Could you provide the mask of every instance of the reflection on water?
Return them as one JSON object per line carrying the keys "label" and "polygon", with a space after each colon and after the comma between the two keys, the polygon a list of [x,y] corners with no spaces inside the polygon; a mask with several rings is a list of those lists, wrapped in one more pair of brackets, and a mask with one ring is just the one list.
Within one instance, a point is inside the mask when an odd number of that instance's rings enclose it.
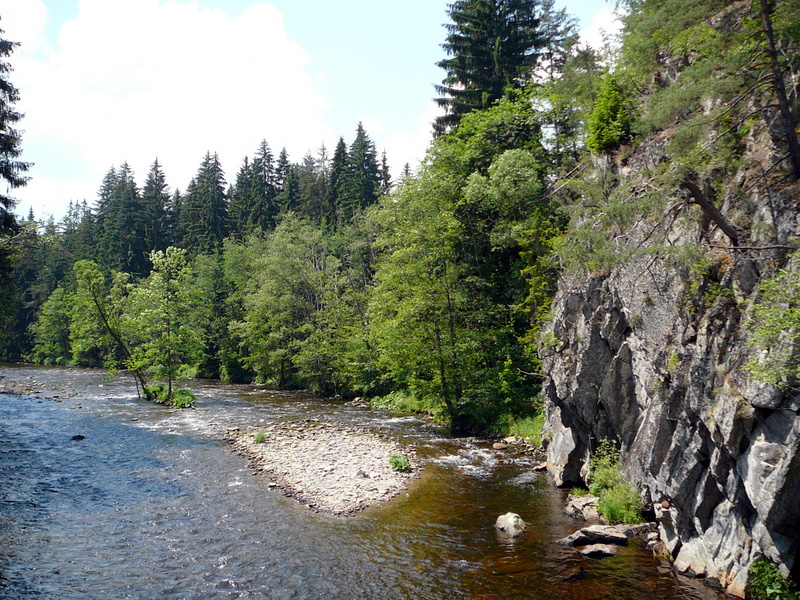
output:
{"label": "reflection on water", "polygon": [[[640,548],[631,546],[616,557],[595,562],[553,542],[578,527],[562,514],[563,492],[552,487],[544,475],[531,472],[524,463],[507,464],[502,454],[480,440],[452,439],[418,419],[313,399],[307,395],[269,392],[252,387],[196,382],[197,410],[175,411],[135,400],[129,379],[103,382],[101,371],[7,366],[0,373],[12,379],[31,378],[77,391],[69,398],[0,395],[0,597],[19,599],[151,598],[372,599],[716,599],[722,596],[694,581],[682,580]],[[386,432],[415,447],[425,464],[422,476],[408,492],[387,505],[348,519],[309,512],[247,471],[245,462],[216,437],[225,428],[267,421],[310,417],[339,421]],[[492,526],[498,514],[518,511],[531,527],[514,542],[499,537]]]}

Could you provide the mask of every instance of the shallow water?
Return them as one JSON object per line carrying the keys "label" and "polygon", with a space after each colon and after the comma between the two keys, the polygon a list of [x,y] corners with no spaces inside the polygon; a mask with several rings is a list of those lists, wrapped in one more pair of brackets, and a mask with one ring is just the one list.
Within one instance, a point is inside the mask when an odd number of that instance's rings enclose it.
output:
{"label": "shallow water", "polygon": [[[28,396],[0,395],[0,597],[12,599],[196,599],[227,598],[292,599],[611,599],[717,599],[723,596],[696,581],[682,578],[634,544],[616,557],[599,561],[584,558],[554,542],[580,526],[562,514],[564,492],[553,487],[544,476],[477,439],[455,439],[417,419],[312,398],[302,394],[269,392],[255,387],[193,382],[199,405],[195,410],[175,411],[136,400],[129,377],[104,382],[101,370],[4,366],[0,374],[12,379],[31,379],[76,391],[71,398],[52,398],[58,391]],[[249,474],[244,459],[232,453],[217,435],[228,427],[295,418],[318,418],[367,427],[393,436],[416,448],[423,467],[421,478],[404,494],[388,504],[346,519],[312,512],[268,486],[268,480]],[[498,537],[493,527],[496,516],[510,510],[519,513],[532,527],[513,543]]]}

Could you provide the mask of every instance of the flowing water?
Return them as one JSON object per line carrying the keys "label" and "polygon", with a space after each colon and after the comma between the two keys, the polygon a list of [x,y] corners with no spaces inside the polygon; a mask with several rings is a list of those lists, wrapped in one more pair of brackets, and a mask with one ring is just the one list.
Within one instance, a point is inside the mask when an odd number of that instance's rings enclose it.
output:
{"label": "flowing water", "polygon": [[[254,387],[195,382],[191,386],[198,398],[197,409],[177,411],[136,400],[129,377],[103,381],[102,371],[5,365],[0,371],[7,379],[36,380],[52,390],[24,396],[0,394],[0,598],[57,600],[86,599],[380,599],[717,599],[723,596],[699,582],[683,578],[634,543],[614,558],[592,561],[554,542],[580,526],[562,514],[564,494],[523,461],[510,461],[484,441],[454,438],[416,418],[315,399],[302,394],[271,392]],[[315,418],[371,428],[415,447],[423,464],[422,477],[392,503],[346,518],[314,513],[269,487],[266,479],[250,474],[244,461],[219,440],[219,433],[229,427],[296,418]],[[517,512],[532,526],[513,543],[498,536],[493,527],[496,516],[509,511]],[[71,390],[70,398],[56,392],[56,388]]]}

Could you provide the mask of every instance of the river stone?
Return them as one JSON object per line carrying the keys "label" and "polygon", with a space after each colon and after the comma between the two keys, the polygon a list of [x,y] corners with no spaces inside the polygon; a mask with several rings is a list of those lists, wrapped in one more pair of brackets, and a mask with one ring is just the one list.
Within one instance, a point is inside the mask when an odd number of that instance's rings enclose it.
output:
{"label": "river stone", "polygon": [[612,526],[592,525],[581,529],[566,537],[558,540],[559,544],[572,547],[577,546],[582,546],[590,544],[606,544],[627,545],[628,539],[626,535]]}
{"label": "river stone", "polygon": [[589,495],[581,496],[576,496],[571,494],[568,499],[565,511],[567,515],[575,519],[590,521],[598,521],[600,517],[597,507],[599,499],[597,497]]}
{"label": "river stone", "polygon": [[618,551],[618,546],[610,544],[592,544],[580,549],[579,553],[584,556],[591,558],[604,558],[616,555]]}
{"label": "river stone", "polygon": [[499,531],[511,537],[517,537],[523,532],[527,525],[518,514],[509,512],[498,517],[496,521],[495,526]]}

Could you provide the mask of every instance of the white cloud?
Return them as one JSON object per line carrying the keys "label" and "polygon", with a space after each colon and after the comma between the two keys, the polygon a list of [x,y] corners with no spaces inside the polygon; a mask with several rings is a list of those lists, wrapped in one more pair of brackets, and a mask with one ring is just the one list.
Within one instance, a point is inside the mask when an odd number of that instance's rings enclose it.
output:
{"label": "white cloud", "polygon": [[[231,183],[245,154],[253,155],[261,139],[267,139],[276,152],[284,145],[294,158],[334,136],[322,115],[328,106],[309,73],[306,51],[286,36],[282,14],[269,3],[251,5],[236,19],[219,10],[200,8],[196,1],[156,0],[80,0],[77,17],[63,25],[57,42],[42,51],[41,44],[20,48],[13,81],[22,94],[24,160],[36,162],[29,186],[16,192],[23,212],[31,203],[38,216],[51,213],[60,216],[71,198],[93,200],[106,170],[127,160],[141,182],[157,156],[171,185],[184,190],[206,151],[218,152]],[[41,39],[44,23],[40,10],[24,16],[31,39]]]}
{"label": "white cloud", "polygon": [[582,42],[594,48],[599,50],[604,47],[606,39],[610,39],[621,31],[621,22],[611,7],[605,4],[593,15],[591,23],[588,27],[581,29],[580,36]]}
{"label": "white cloud", "polygon": [[379,150],[386,148],[387,152],[387,159],[390,164],[390,169],[393,179],[397,180],[402,172],[404,165],[408,163],[413,173],[417,169],[433,139],[432,131],[435,118],[443,114],[443,109],[432,101],[418,118],[413,131],[402,129],[392,129],[378,140]]}

